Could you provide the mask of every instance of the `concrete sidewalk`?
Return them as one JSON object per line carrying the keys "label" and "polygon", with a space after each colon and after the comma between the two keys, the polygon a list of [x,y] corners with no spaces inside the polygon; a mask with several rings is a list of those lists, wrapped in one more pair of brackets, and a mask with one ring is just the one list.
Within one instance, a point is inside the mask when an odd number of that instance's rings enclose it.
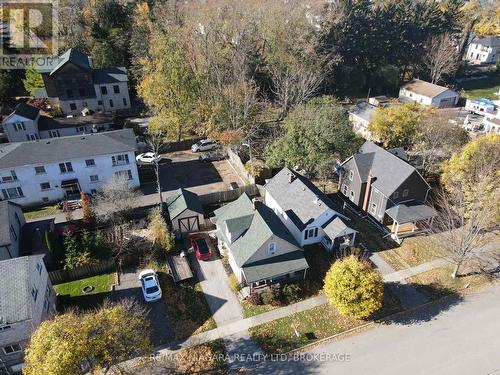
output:
{"label": "concrete sidewalk", "polygon": [[447,264],[447,260],[443,258],[439,258],[410,268],[398,271],[393,272],[389,274],[384,275],[383,278],[385,282],[400,282],[408,278],[416,275],[433,269],[443,265]]}

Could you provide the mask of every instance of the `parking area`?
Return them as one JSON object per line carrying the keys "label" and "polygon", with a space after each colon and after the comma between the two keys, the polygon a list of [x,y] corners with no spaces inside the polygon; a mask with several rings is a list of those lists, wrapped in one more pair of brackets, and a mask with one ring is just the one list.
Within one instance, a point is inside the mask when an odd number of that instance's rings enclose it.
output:
{"label": "parking area", "polygon": [[[187,150],[162,154],[162,160],[160,163],[160,175],[162,191],[171,191],[180,188],[193,188],[192,190],[199,194],[204,194],[217,191],[228,190],[230,182],[235,182],[241,186],[243,182],[232,168],[227,160],[203,163],[198,160],[200,154]],[[151,165],[138,165],[141,187],[144,194],[151,194],[156,191],[154,170]]]}

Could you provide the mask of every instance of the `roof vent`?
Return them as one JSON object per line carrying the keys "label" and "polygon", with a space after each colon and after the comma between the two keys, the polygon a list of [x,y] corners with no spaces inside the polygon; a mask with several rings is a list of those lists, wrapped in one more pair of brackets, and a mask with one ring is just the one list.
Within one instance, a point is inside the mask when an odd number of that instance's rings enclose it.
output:
{"label": "roof vent", "polygon": [[318,196],[316,194],[314,201],[314,203],[320,206],[321,204]]}

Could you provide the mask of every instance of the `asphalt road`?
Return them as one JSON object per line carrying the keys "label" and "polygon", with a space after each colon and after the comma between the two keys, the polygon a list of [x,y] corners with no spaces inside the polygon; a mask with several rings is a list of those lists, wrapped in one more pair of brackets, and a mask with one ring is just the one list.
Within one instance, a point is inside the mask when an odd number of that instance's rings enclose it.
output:
{"label": "asphalt road", "polygon": [[391,375],[459,375],[463,374],[484,375],[500,375],[500,282],[495,285],[475,294],[466,297],[461,301],[443,303],[422,309],[403,320],[396,321],[388,325],[375,328],[365,332],[319,346],[303,354],[311,356],[316,354],[316,359],[310,358],[301,361],[269,362],[251,372],[253,374],[325,374],[374,375],[378,374]]}

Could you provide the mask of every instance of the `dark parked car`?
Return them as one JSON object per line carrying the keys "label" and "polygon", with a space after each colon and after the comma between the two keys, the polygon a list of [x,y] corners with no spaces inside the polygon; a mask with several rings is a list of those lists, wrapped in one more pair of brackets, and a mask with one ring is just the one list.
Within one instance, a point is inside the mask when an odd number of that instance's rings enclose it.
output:
{"label": "dark parked car", "polygon": [[197,259],[202,260],[206,260],[210,259],[211,255],[212,255],[210,249],[210,248],[205,238],[201,237],[192,237],[191,240],[191,244],[195,252]]}
{"label": "dark parked car", "polygon": [[218,161],[226,159],[227,155],[224,152],[216,151],[205,152],[204,154],[199,156],[199,161],[202,162],[207,162]]}

